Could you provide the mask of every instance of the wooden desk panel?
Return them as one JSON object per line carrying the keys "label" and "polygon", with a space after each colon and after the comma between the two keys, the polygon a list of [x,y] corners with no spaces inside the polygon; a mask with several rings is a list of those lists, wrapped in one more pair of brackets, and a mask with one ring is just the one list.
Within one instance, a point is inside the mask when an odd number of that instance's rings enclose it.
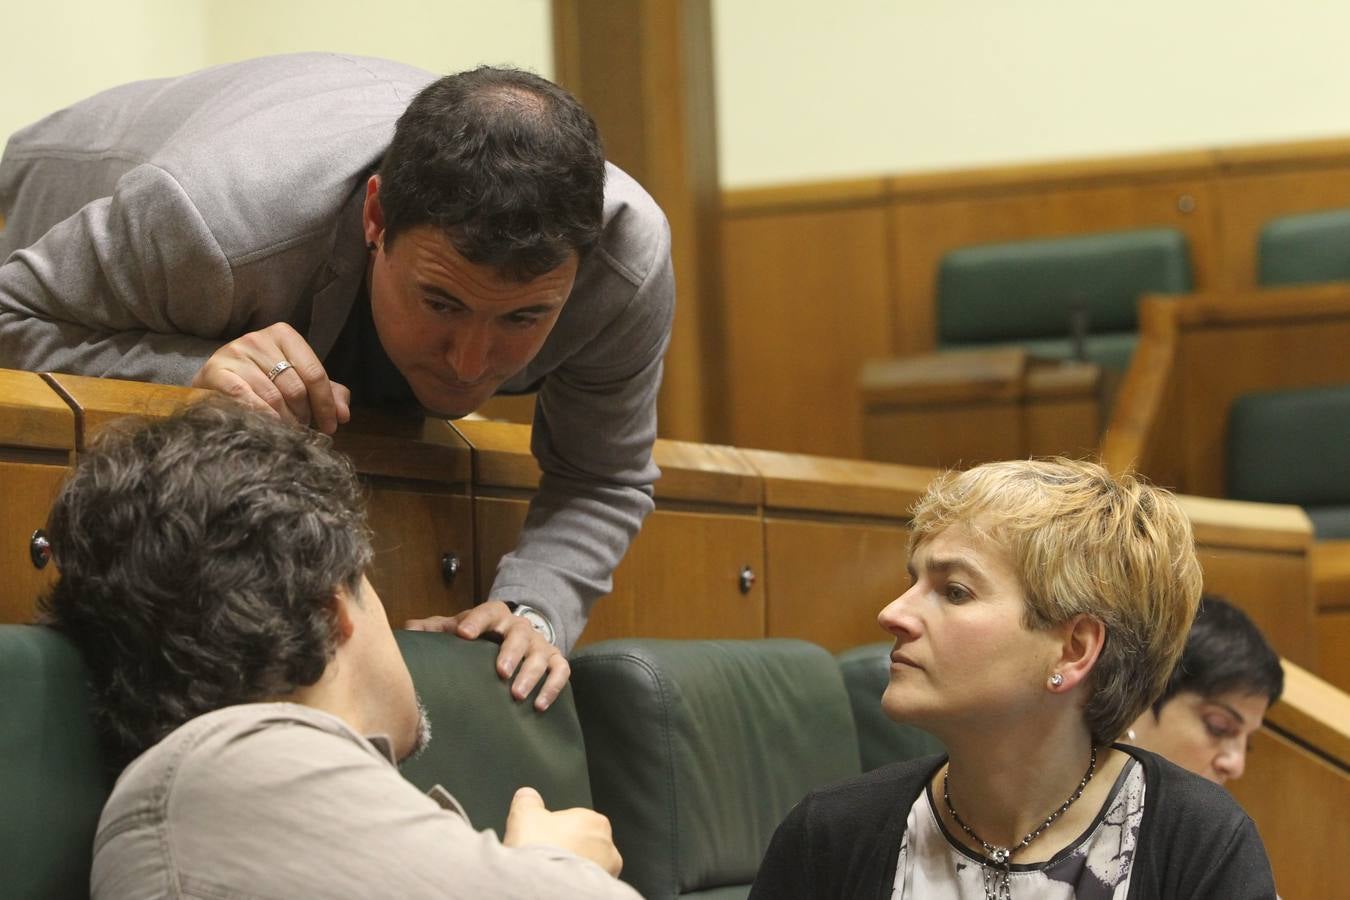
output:
{"label": "wooden desk panel", "polygon": [[[434,493],[393,487],[379,479],[369,479],[368,517],[376,557],[369,573],[370,581],[381,597],[392,626],[400,629],[408,619],[439,615],[450,615],[474,605],[476,564],[473,548],[472,500],[464,494]],[[452,553],[459,563],[453,582],[447,582],[443,573],[442,558]]]}
{"label": "wooden desk panel", "polygon": [[1205,590],[1223,595],[1246,612],[1280,655],[1317,672],[1317,637],[1311,591],[1310,566],[1306,555],[1208,546],[1202,545],[1197,547],[1203,573]]}
{"label": "wooden desk panel", "polygon": [[37,597],[55,580],[56,566],[50,562],[41,571],[33,565],[29,550],[30,538],[34,531],[44,526],[51,506],[69,469],[63,466],[0,461],[0,535],[4,542],[0,554],[0,624],[18,624],[32,622]]}
{"label": "wooden desk panel", "polygon": [[[705,638],[763,638],[766,597],[762,524],[758,516],[658,510],[650,515],[615,574],[613,592],[596,603],[580,645],[620,637]],[[514,547],[525,518],[527,502],[522,499],[479,497],[476,502],[480,594],[485,600],[501,556]],[[740,591],[739,578],[744,566],[750,566],[755,580],[748,594]]]}
{"label": "wooden desk panel", "polygon": [[799,638],[815,642],[835,653],[854,646],[888,639],[877,623],[878,612],[907,589],[908,530],[900,523],[891,524],[770,517],[765,519],[765,545],[771,600],[768,611],[767,636]]}

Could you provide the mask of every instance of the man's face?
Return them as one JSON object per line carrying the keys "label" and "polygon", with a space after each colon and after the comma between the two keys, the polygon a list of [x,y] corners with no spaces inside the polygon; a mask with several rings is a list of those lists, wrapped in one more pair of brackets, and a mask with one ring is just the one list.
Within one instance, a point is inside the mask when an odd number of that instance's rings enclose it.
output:
{"label": "man's face", "polygon": [[503,382],[523,369],[539,351],[556,322],[575,280],[578,262],[575,252],[560,266],[526,283],[504,279],[495,269],[467,261],[444,234],[432,226],[419,226],[401,233],[392,245],[379,243],[372,263],[370,289],[373,319],[382,345],[428,414],[454,418],[472,412],[489,399]]}
{"label": "man's face", "polygon": [[360,677],[361,695],[370,701],[364,705],[365,720],[360,723],[368,732],[386,734],[392,742],[396,756],[401,760],[420,750],[428,734],[425,713],[416,695],[411,675],[391,630],[385,609],[376,591],[362,575],[356,598],[343,601],[355,622],[352,645],[347,658]]}

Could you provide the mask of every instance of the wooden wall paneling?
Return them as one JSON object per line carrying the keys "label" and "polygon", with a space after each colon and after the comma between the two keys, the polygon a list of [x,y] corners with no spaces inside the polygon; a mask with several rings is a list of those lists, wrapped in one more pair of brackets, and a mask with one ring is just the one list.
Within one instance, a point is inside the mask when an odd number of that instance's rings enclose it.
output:
{"label": "wooden wall paneling", "polygon": [[678,298],[675,327],[667,356],[660,411],[662,435],[690,440],[721,438],[726,424],[718,386],[722,379],[718,167],[710,0],[642,0],[618,5],[604,0],[553,0],[557,80],[577,96],[598,122],[608,157],[643,184],[661,206],[669,219]]}
{"label": "wooden wall paneling", "polygon": [[1108,176],[1065,185],[1058,178],[1043,186],[1035,182],[993,188],[947,189],[924,184],[922,190],[906,186],[906,179],[896,179],[891,252],[896,307],[896,347],[901,354],[927,352],[935,347],[937,336],[936,294],[938,266],[944,254],[958,248],[987,243],[1064,236],[1146,227],[1175,227],[1186,234],[1190,246],[1193,282],[1199,289],[1214,283],[1217,266],[1212,182],[1206,176],[1143,182],[1127,175]]}
{"label": "wooden wall paneling", "polygon": [[849,457],[861,456],[861,424],[856,395],[859,370],[864,359],[893,355],[886,214],[877,196],[840,207],[799,209],[763,215],[728,216],[724,223],[723,242],[727,382],[725,388],[732,421],[729,437],[734,445]]}
{"label": "wooden wall paneling", "polygon": [[50,507],[66,475],[75,440],[75,417],[71,408],[40,375],[28,372],[0,370],[0,586],[0,625],[32,621],[36,601],[55,578],[57,568],[50,562],[39,568],[32,560],[30,549],[33,533],[45,525]]}
{"label": "wooden wall paneling", "polygon": [[1269,710],[1264,728],[1254,736],[1245,775],[1228,786],[1237,800],[1253,818],[1271,859],[1278,891],[1285,898],[1323,898],[1344,894],[1344,861],[1350,850],[1350,764],[1350,696],[1286,660],[1284,697]]}
{"label": "wooden wall paneling", "polygon": [[1317,671],[1319,676],[1343,691],[1350,692],[1350,607],[1319,609],[1316,620],[1318,663]]}

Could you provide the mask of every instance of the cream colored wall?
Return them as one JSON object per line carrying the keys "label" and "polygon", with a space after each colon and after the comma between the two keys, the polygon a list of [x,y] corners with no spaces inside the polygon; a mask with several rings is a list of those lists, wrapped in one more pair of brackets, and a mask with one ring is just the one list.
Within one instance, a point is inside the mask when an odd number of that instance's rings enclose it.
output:
{"label": "cream colored wall", "polygon": [[0,144],[13,131],[61,107],[103,89],[132,80],[178,74],[204,65],[206,49],[205,0],[37,0],[33,2],[4,2],[0,22],[5,37],[0,52]]}
{"label": "cream colored wall", "polygon": [[1343,46],[1350,31],[1350,3],[1324,0],[1038,0],[714,0],[720,164],[723,183],[731,187],[884,173],[1350,134],[1350,66]]}
{"label": "cream colored wall", "polygon": [[265,54],[307,50],[326,50],[388,57],[445,73],[484,63],[512,63],[550,76],[553,68],[550,0],[385,0],[381,4],[350,0],[42,0],[4,4],[0,25],[6,37],[0,57],[0,143],[15,130],[52,111],[102,89],[132,80],[177,74],[206,66]]}
{"label": "cream colored wall", "polygon": [[551,0],[383,0],[379,3],[359,0],[208,0],[207,34],[209,62],[216,63],[275,53],[322,50],[386,57],[445,74],[481,64],[513,64],[548,77],[552,75]]}

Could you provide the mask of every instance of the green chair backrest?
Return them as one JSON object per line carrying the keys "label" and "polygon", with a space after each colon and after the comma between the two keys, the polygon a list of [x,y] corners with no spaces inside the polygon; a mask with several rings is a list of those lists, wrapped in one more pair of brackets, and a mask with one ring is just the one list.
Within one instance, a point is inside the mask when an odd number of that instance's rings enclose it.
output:
{"label": "green chair backrest", "polygon": [[622,877],[649,900],[688,897],[722,900],[745,897],[773,832],[789,809],[810,789],[859,772],[858,753],[848,698],[837,666],[826,650],[807,642],[784,640],[728,641],[632,640],[607,641],[583,649],[571,659],[577,707],[585,736],[596,808],[610,817],[617,845],[626,860]]}
{"label": "green chair backrest", "polygon": [[890,653],[894,645],[890,641],[851,648],[838,654],[837,659],[848,692],[857,729],[862,771],[869,771],[890,763],[942,752],[945,748],[935,737],[916,727],[895,722],[886,717],[881,708],[881,697],[889,682]]}
{"label": "green chair backrest", "polygon": [[87,672],[74,646],[54,631],[40,626],[0,625],[0,897],[88,900],[93,836],[111,784],[90,717]]}
{"label": "green chair backrest", "polygon": [[497,676],[494,664],[499,645],[485,641],[467,641],[446,634],[396,631],[396,637],[432,725],[434,739],[421,755],[402,764],[403,775],[424,790],[438,783],[457,798],[477,828],[490,827],[502,835],[512,795],[520,785],[537,787],[550,809],[592,805],[584,744],[571,689],[566,689],[545,713],[536,712],[531,698],[516,703],[510,696],[508,683]]}
{"label": "green chair backrest", "polygon": [[1184,293],[1193,287],[1185,234],[1170,227],[972,246],[951,251],[943,257],[938,271],[937,310],[939,346],[952,347],[1004,343],[1025,343],[1041,355],[1067,356],[1074,316],[1085,315],[1089,359],[1115,369],[1127,362],[1136,328],[1138,299],[1145,293]]}
{"label": "green chair backrest", "polygon": [[1256,392],[1238,396],[1230,409],[1226,445],[1226,493],[1230,498],[1263,502],[1300,504],[1306,508],[1319,538],[1350,537],[1350,385]]}
{"label": "green chair backrest", "polygon": [[1265,223],[1258,237],[1258,283],[1266,286],[1333,281],[1350,279],[1350,208],[1280,217]]}

